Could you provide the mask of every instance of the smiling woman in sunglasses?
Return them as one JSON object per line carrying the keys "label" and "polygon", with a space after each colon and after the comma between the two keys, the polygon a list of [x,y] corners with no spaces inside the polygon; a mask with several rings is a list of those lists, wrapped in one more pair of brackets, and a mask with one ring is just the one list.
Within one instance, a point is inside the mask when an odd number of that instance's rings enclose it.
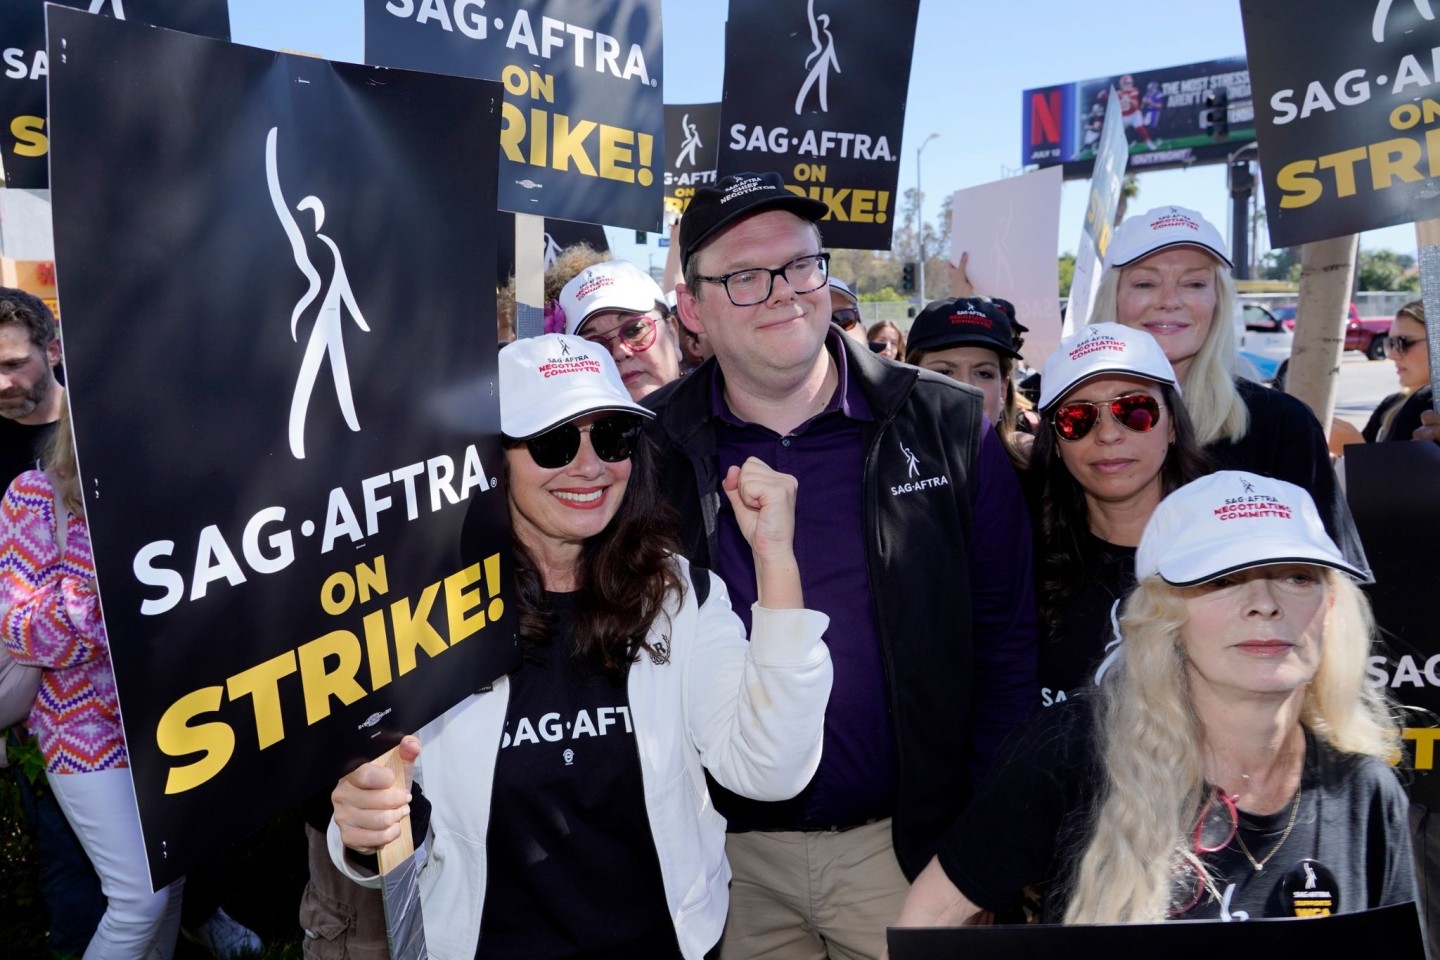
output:
{"label": "smiling woman in sunglasses", "polygon": [[1411,439],[1415,430],[1420,427],[1420,412],[1431,408],[1433,395],[1423,302],[1418,300],[1406,304],[1398,310],[1386,340],[1386,353],[1395,365],[1401,390],[1381,401],[1361,434],[1367,442]]}
{"label": "smiling woman in sunglasses", "polygon": [[1047,361],[1042,374],[1042,427],[1036,436],[1029,473],[1037,546],[1036,580],[1042,636],[1039,663],[1040,697],[1044,707],[1063,701],[1094,679],[1114,634],[1111,624],[1112,610],[1134,583],[1134,556],[1142,531],[1162,496],[1210,471],[1183,406],[1175,372],[1152,336],[1117,324],[1095,324],[1062,341]]}
{"label": "smiling woman in sunglasses", "polygon": [[[659,496],[654,455],[640,424],[652,414],[630,399],[609,354],[600,345],[571,336],[551,335],[511,343],[500,352],[501,419],[524,664],[518,671],[457,706],[401,745],[406,756],[424,755],[413,773],[423,788],[429,828],[411,822],[429,850],[420,878],[427,941],[432,957],[702,958],[719,940],[727,911],[730,871],[724,856],[724,821],[711,805],[705,773],[736,793],[759,800],[789,799],[804,787],[818,766],[832,670],[823,635],[829,617],[804,609],[793,545],[796,481],[752,459],[730,471],[722,486],[754,555],[758,593],[749,643],[722,581],[678,557],[670,510]],[[351,877],[377,885],[344,851],[368,854],[397,835],[396,823],[412,802],[387,769],[366,763],[339,784],[333,795],[332,857]]]}
{"label": "smiling woman in sunglasses", "polygon": [[1163,499],[1145,529],[1135,561],[1140,583],[1124,602],[1120,654],[1094,694],[1042,712],[1016,737],[910,892],[899,925],[932,926],[982,922],[1016,904],[1027,885],[1042,883],[1041,917],[1047,922],[1106,923],[1328,915],[1415,900],[1416,892],[1404,790],[1388,763],[1399,757],[1399,730],[1382,694],[1365,675],[1374,629],[1365,598],[1351,578],[1362,577],[1327,536],[1309,494],[1290,483],[1226,470],[1197,480]]}

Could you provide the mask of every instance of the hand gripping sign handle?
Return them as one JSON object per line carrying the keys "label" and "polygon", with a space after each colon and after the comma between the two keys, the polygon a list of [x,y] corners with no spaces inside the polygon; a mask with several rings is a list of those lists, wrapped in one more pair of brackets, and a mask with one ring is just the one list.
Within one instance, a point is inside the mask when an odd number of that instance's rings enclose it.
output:
{"label": "hand gripping sign handle", "polygon": [[[426,960],[428,953],[425,941],[418,883],[419,863],[415,855],[410,819],[408,815],[400,822],[400,836],[379,849],[377,856],[381,876],[387,931],[391,957],[395,960]],[[410,787],[410,781],[397,745],[375,761],[391,770],[399,781]]]}

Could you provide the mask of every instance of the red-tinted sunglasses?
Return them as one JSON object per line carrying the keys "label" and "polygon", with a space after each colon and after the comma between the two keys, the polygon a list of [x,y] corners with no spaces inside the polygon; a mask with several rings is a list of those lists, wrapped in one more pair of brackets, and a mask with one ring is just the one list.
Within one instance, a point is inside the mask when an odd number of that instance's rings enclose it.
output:
{"label": "red-tinted sunglasses", "polygon": [[1148,432],[1158,424],[1162,405],[1155,397],[1145,393],[1134,393],[1121,396],[1102,404],[1089,401],[1074,401],[1060,405],[1051,413],[1051,423],[1058,437],[1063,441],[1072,442],[1082,440],[1097,424],[1102,406],[1107,406],[1111,414],[1119,424],[1133,431],[1141,433]]}

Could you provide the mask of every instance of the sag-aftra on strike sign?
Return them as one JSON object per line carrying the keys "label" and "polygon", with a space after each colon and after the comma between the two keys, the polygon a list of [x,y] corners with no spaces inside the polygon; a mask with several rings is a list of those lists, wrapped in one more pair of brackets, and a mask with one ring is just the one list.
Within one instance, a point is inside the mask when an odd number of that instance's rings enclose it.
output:
{"label": "sag-aftra on strike sign", "polygon": [[1271,242],[1275,248],[1440,216],[1440,7],[1427,0],[1243,0],[1242,6]]}

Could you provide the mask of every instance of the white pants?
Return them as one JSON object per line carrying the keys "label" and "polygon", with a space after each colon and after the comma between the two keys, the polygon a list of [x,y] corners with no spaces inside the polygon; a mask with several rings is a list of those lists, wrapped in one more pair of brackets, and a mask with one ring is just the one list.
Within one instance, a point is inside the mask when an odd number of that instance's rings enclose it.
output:
{"label": "white pants", "polygon": [[183,877],[156,893],[151,891],[145,854],[129,768],[73,774],[49,774],[47,778],[57,800],[99,876],[108,907],[84,955],[85,960],[150,960],[151,956],[167,960],[173,955],[179,930]]}

